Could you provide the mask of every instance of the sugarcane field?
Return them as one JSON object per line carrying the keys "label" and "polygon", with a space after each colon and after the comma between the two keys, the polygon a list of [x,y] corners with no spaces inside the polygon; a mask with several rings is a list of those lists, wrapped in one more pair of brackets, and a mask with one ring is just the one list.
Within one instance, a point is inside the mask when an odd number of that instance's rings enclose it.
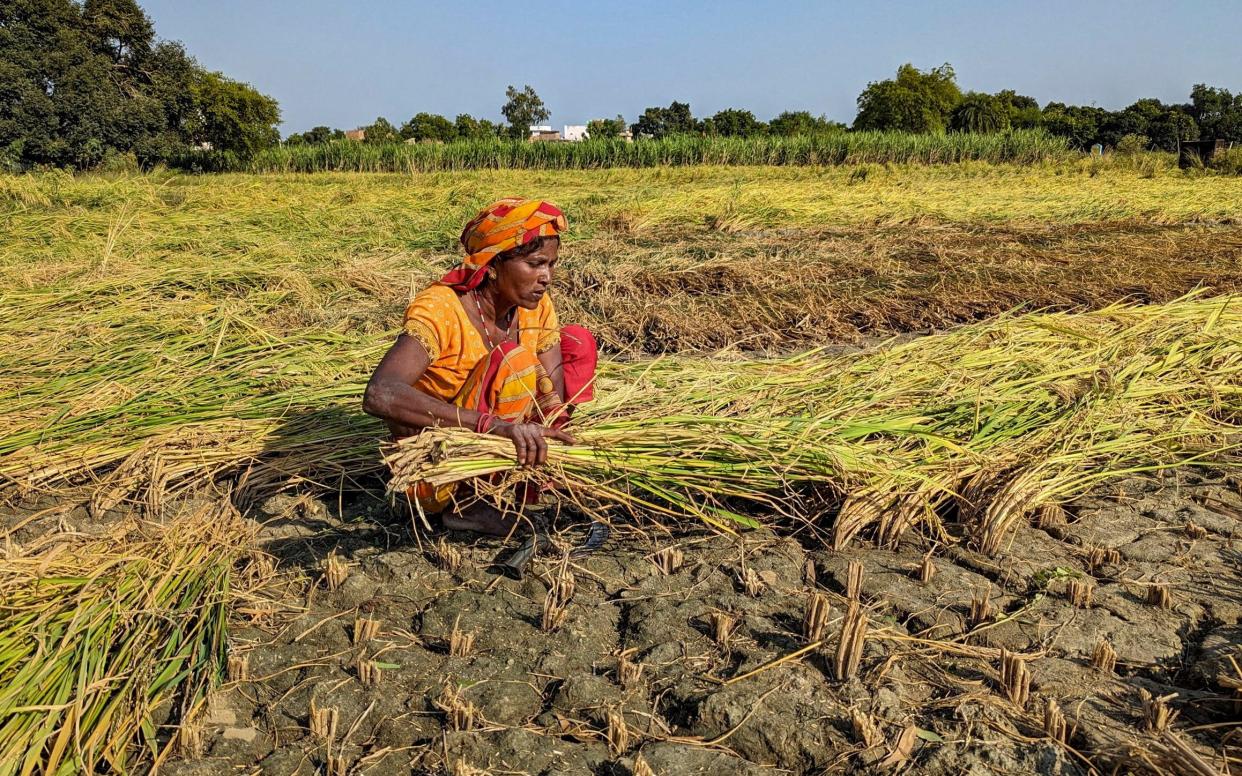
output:
{"label": "sugarcane field", "polygon": [[1242,88],[1235,13],[1221,3],[776,3],[474,4],[0,0],[0,776],[1225,776],[1242,773]]}

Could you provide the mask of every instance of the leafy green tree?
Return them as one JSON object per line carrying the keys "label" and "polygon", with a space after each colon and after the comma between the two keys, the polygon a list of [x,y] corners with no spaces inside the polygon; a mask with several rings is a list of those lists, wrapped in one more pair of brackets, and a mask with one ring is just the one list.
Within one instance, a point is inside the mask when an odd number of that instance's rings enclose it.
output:
{"label": "leafy green tree", "polygon": [[614,119],[595,119],[588,122],[587,129],[588,137],[592,139],[619,139],[626,128],[626,123],[623,116],[619,115]]}
{"label": "leafy green tree", "polygon": [[668,134],[682,134],[694,132],[696,125],[689,104],[673,101],[664,113],[665,129]]}
{"label": "leafy green tree", "polygon": [[458,114],[453,124],[454,128],[454,134],[456,139],[475,139],[482,136],[482,132],[480,126],[480,122],[469,114]]}
{"label": "leafy green tree", "polygon": [[941,132],[947,126],[950,113],[963,96],[956,83],[954,69],[947,63],[924,73],[910,64],[901,65],[895,79],[869,83],[866,89],[858,96],[858,114],[854,123],[854,129],[871,130],[898,130],[912,132]]}
{"label": "leafy green tree", "polygon": [[945,118],[935,110],[916,92],[894,81],[885,81],[869,85],[858,101],[859,110],[853,126],[855,130],[900,130],[910,132],[941,132],[945,126]]}
{"label": "leafy green tree", "polygon": [[791,136],[813,134],[823,132],[844,131],[846,128],[844,124],[832,121],[823,116],[815,117],[807,111],[798,111],[794,112],[786,111],[771,120],[768,125],[769,132],[774,135]]}
{"label": "leafy green tree", "polygon": [[28,0],[0,3],[0,139],[0,147],[19,164],[45,164],[89,167],[102,161],[108,154],[129,152],[140,141],[165,129],[162,107],[148,92],[149,80],[137,65],[153,45],[148,21],[144,38],[112,44],[99,27],[99,6],[88,3],[96,17],[88,21],[83,7],[67,0]]}
{"label": "leafy green tree", "polygon": [[715,134],[726,136],[748,137],[764,133],[767,128],[765,124],[757,120],[751,111],[738,109],[725,109],[714,114],[711,119]]}
{"label": "leafy green tree", "polygon": [[1159,117],[1151,121],[1148,125],[1148,135],[1153,145],[1165,151],[1172,152],[1176,151],[1180,141],[1191,141],[1198,140],[1200,136],[1199,127],[1189,113],[1179,105],[1170,108]]}
{"label": "leafy green tree", "polygon": [[1009,128],[1010,114],[1003,102],[997,97],[985,93],[971,92],[964,96],[962,100],[953,110],[950,116],[950,128],[957,132],[980,133],[995,133]]}
{"label": "leafy green tree", "polygon": [[1144,98],[1137,101],[1131,105],[1125,108],[1123,112],[1133,115],[1146,124],[1158,119],[1162,116],[1169,110],[1169,106],[1164,105],[1160,100],[1153,98]]}
{"label": "leafy green tree", "polygon": [[634,139],[647,138],[659,138],[665,135],[664,108],[654,107],[648,107],[631,127],[631,132]]}
{"label": "leafy green tree", "polygon": [[326,126],[317,126],[305,132],[291,135],[286,139],[286,143],[293,145],[319,145],[326,144],[335,140],[341,140],[345,138],[344,132],[339,129],[332,129]]}
{"label": "leafy green tree", "polygon": [[1014,90],[1003,90],[994,95],[1007,109],[1019,111],[1033,109],[1038,111],[1040,107],[1037,100],[1029,96],[1017,94]]}
{"label": "leafy green tree", "polygon": [[1044,122],[1038,101],[1031,97],[1017,94],[1014,90],[1003,90],[994,95],[1004,107],[1008,116],[1008,123],[1010,127],[1018,129],[1030,129],[1040,127]]}
{"label": "leafy green tree", "polygon": [[396,128],[385,118],[380,116],[373,123],[362,128],[365,132],[363,142],[370,144],[384,144],[401,142],[401,138]]}
{"label": "leafy green tree", "polygon": [[[0,154],[16,167],[43,164],[88,168],[116,154],[131,154],[144,166],[168,160],[189,150],[191,145],[215,137],[218,147],[249,147],[275,138],[275,102],[246,87],[241,91],[217,81],[198,66],[179,43],[157,42],[150,20],[134,0],[6,0],[0,3]],[[225,132],[223,126],[251,116],[261,124]]]}
{"label": "leafy green tree", "polygon": [[529,135],[529,127],[538,124],[549,119],[551,114],[532,87],[527,85],[520,91],[510,84],[506,90],[506,101],[501,111],[509,125],[508,132],[512,139],[526,139]]}
{"label": "leafy green tree", "polygon": [[1100,124],[1108,117],[1108,112],[1102,109],[1088,106],[1070,106],[1057,102],[1051,102],[1043,107],[1043,125],[1052,134],[1066,137],[1071,146],[1083,150],[1087,149],[1098,142]]}
{"label": "leafy green tree", "polygon": [[85,0],[82,11],[85,31],[97,49],[108,53],[117,65],[132,68],[141,66],[151,52],[154,36],[154,29],[150,20],[134,0]]}
{"label": "leafy green tree", "polygon": [[192,88],[197,112],[194,133],[196,141],[210,144],[213,149],[233,153],[245,160],[258,151],[276,144],[280,138],[276,125],[280,119],[279,108],[275,100],[260,93],[248,84],[235,81],[215,72],[205,72],[199,76]]}
{"label": "leafy green tree", "polygon": [[185,151],[197,116],[193,86],[202,71],[180,43],[164,41],[157,44],[145,60],[144,69],[150,76],[149,95],[162,106],[164,114],[164,128],[153,135],[137,139],[133,147],[139,162],[146,166],[170,159]]}
{"label": "leafy green tree", "polygon": [[1132,150],[1138,143],[1133,138],[1143,138],[1144,145],[1147,141],[1147,136],[1150,122],[1163,114],[1167,108],[1157,99],[1143,99],[1120,111],[1111,112],[1105,111],[1101,114],[1096,141],[1108,147],[1117,147],[1123,138],[1130,136],[1129,146]]}
{"label": "leafy green tree", "polygon": [[1191,107],[1190,114],[1198,124],[1202,138],[1213,140],[1220,139],[1242,143],[1242,94],[1235,96],[1225,89],[1196,84],[1191,91]]}
{"label": "leafy green tree", "polygon": [[453,122],[440,115],[420,112],[402,126],[399,133],[403,139],[420,141],[450,142],[457,136],[457,130]]}
{"label": "leafy green tree", "polygon": [[456,118],[454,123],[455,135],[457,139],[494,139],[505,134],[503,127],[487,119],[476,119],[468,114],[459,114]]}
{"label": "leafy green tree", "polygon": [[789,136],[810,134],[814,131],[815,119],[808,111],[800,111],[794,112],[784,111],[769,122],[769,132],[774,135]]}
{"label": "leafy green tree", "polygon": [[673,101],[668,108],[649,107],[640,116],[637,122],[630,127],[635,140],[641,137],[658,138],[678,134],[692,133],[699,129],[692,115],[689,104]]}
{"label": "leafy green tree", "polygon": [[503,124],[486,119],[479,119],[479,129],[482,137],[501,138],[507,137],[507,129]]}

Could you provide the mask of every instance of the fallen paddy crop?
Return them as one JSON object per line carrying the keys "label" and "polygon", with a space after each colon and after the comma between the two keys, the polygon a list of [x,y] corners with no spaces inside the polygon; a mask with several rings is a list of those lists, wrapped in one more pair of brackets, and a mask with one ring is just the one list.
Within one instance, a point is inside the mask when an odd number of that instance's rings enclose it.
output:
{"label": "fallen paddy crop", "polygon": [[[582,416],[579,433],[587,446],[557,449],[551,469],[516,476],[573,483],[574,494],[672,516],[696,516],[723,527],[746,512],[815,520],[798,498],[807,485],[829,494],[810,505],[844,501],[833,541],[839,545],[883,518],[880,532],[891,542],[915,522],[938,530],[940,511],[953,500],[969,518],[976,540],[994,552],[1013,520],[1044,502],[1062,501],[1103,479],[1141,469],[1218,461],[1237,420],[1242,309],[1228,298],[1189,298],[1157,306],[1112,306],[1093,313],[1049,313],[1012,316],[858,354],[832,357],[817,353],[777,360],[709,360],[679,357],[603,365],[599,401]],[[365,486],[379,470],[380,426],[356,410],[368,369],[384,346],[336,334],[284,337],[217,320],[213,327],[178,340],[138,340],[135,349],[92,372],[66,376],[11,402],[12,431],[0,445],[0,471],[10,495],[92,482],[96,512],[128,499],[157,508],[167,495],[234,478],[242,496],[292,487],[326,490]],[[398,478],[463,479],[513,468],[504,440],[440,431],[422,435]]]}
{"label": "fallen paddy crop", "polygon": [[406,299],[458,259],[457,232],[478,206],[500,193],[537,192],[564,205],[572,218],[556,292],[563,319],[586,325],[612,351],[659,353],[727,347],[784,352],[809,345],[951,326],[1020,307],[1086,309],[1122,299],[1165,302],[1200,286],[1227,294],[1242,285],[1242,241],[1234,224],[1242,215],[1238,189],[1223,179],[1161,175],[1147,180],[1125,169],[1106,168],[1096,174],[1069,164],[1047,169],[980,165],[917,168],[694,168],[557,172],[493,171],[433,175],[213,176],[74,177],[58,174],[0,178],[0,305],[10,312],[0,324],[0,361],[8,378],[19,382],[29,366],[64,348],[61,370],[81,370],[145,339],[177,339],[229,319],[228,329],[250,325],[275,334],[337,332],[358,338],[394,330]]}
{"label": "fallen paddy crop", "polygon": [[864,528],[875,527],[882,542],[896,543],[908,528],[920,524],[938,539],[946,538],[941,518],[951,505],[974,543],[990,555],[999,551],[1015,522],[1044,504],[1065,501],[1102,480],[1186,464],[1236,464],[1242,390],[1242,308],[1231,298],[1187,299],[1158,306],[1114,306],[1086,314],[1035,314],[1001,319],[857,356],[825,358],[814,353],[786,360],[723,365],[682,360],[649,368],[623,366],[619,382],[632,386],[586,411],[577,422],[578,445],[551,449],[547,468],[519,469],[503,439],[439,428],[388,448],[397,493],[421,480],[437,485],[470,479],[478,493],[510,508],[515,483],[561,488],[586,510],[621,506],[632,516],[696,517],[720,528],[755,524],[752,515],[778,514],[826,530],[824,504],[841,503],[831,530],[833,546],[842,547]]}
{"label": "fallen paddy crop", "polygon": [[63,774],[106,770],[123,773],[160,756],[174,737],[175,728],[163,727],[167,718],[174,725],[185,721],[220,677],[225,659],[226,631],[235,565],[245,550],[250,532],[236,515],[216,505],[175,518],[165,525],[125,523],[101,539],[54,533],[23,547],[9,541],[0,560],[0,774]]}
{"label": "fallen paddy crop", "polygon": [[1198,286],[1229,294],[1242,282],[1242,254],[1233,222],[1242,212],[1242,200],[1218,179],[1162,174],[1147,179],[1121,167],[964,165],[903,168],[696,168],[556,172],[494,171],[416,176],[148,176],[109,178],[54,174],[0,178],[10,229],[0,236],[0,299],[9,313],[0,324],[0,396],[10,431],[0,443],[0,480],[10,496],[94,481],[96,510],[135,498],[157,507],[164,493],[240,474],[253,493],[300,482],[315,488],[367,487],[381,467],[373,451],[380,428],[356,410],[363,382],[385,346],[405,300],[456,259],[455,231],[478,204],[497,193],[536,189],[564,204],[574,216],[558,298],[564,319],[587,324],[614,353],[671,353],[726,347],[777,352],[824,342],[953,326],[1017,308],[1091,309],[1119,299],[1165,302]]}
{"label": "fallen paddy crop", "polygon": [[[595,444],[560,450],[558,480],[591,479],[574,497],[586,508],[668,524],[705,518],[736,531],[737,519],[797,530],[814,525],[824,544],[895,543],[915,530],[992,549],[1014,539],[1005,561],[1005,597],[1021,595],[1042,562],[1094,575],[1092,610],[1039,608],[1038,639],[1108,622],[1117,649],[1107,680],[1200,652],[1204,620],[1168,619],[1221,604],[1220,622],[1234,593],[1230,567],[1205,549],[1227,543],[1228,525],[1196,511],[1193,552],[1185,552],[1179,506],[1150,520],[1119,510],[1072,506],[1064,545],[1045,558],[1030,529],[1015,530],[1038,501],[1058,503],[1115,478],[1163,466],[1235,464],[1229,443],[1237,440],[1237,308],[1208,296],[1172,301],[1197,286],[1226,297],[1242,282],[1242,190],[1222,179],[1093,163],[473,172],[453,175],[0,176],[0,499],[29,496],[68,507],[88,498],[96,516],[169,515],[170,504],[216,483],[260,518],[264,496],[284,490],[368,532],[374,501],[354,513],[335,493],[362,488],[379,496],[383,428],[361,414],[358,399],[408,296],[457,259],[456,232],[474,208],[497,193],[542,193],[567,206],[573,221],[556,293],[563,319],[588,324],[614,356],[604,362],[599,404],[579,418],[582,441]],[[498,736],[539,726],[523,704],[485,694],[499,687],[529,694],[541,713],[565,688],[545,683],[547,669],[596,679],[601,656],[636,647],[635,660],[658,678],[643,718],[729,738],[755,762],[772,762],[763,742],[742,739],[762,726],[805,725],[804,731],[855,702],[847,687],[822,677],[794,716],[786,707],[740,725],[697,697],[665,705],[665,688],[687,685],[645,650],[700,639],[698,611],[616,595],[651,565],[646,540],[615,547],[585,565],[613,577],[596,598],[583,574],[563,628],[540,633],[529,655],[548,655],[550,638],[573,644],[562,664],[536,666],[514,648],[512,635],[539,628],[538,601],[502,620],[466,610],[459,635],[478,635],[478,644],[451,647],[454,620],[465,601],[492,594],[483,570],[495,546],[458,543],[451,536],[434,566],[377,533],[295,542],[313,565],[332,557],[342,577],[307,598],[324,625],[287,650],[252,650],[253,677],[290,674],[368,579],[391,590],[390,568],[415,568],[377,611],[355,620],[389,632],[400,623],[423,622],[418,646],[374,688],[363,682],[362,664],[299,669],[318,691],[308,708],[340,707],[340,727],[359,734],[332,763],[362,767],[389,746],[437,750],[435,722],[401,720],[406,709],[433,709],[444,673],[455,672]],[[827,564],[848,559],[869,564],[862,599],[889,601],[912,634],[926,611],[972,621],[959,546],[933,556],[905,540],[895,552],[821,550],[818,542],[786,542],[798,562],[773,566],[780,585],[742,601],[784,606],[813,546],[823,590],[835,585]],[[283,772],[310,757],[287,725],[262,721],[270,707],[285,718],[308,719],[306,694],[256,680],[238,709],[259,731],[253,751],[216,739],[213,760]],[[732,566],[756,564],[751,532],[744,541],[671,547],[654,554],[661,580],[685,583],[683,599],[750,580]],[[749,666],[775,658],[771,632],[802,617],[742,613],[731,648],[750,653]],[[958,714],[913,695],[898,712],[948,739],[971,738]],[[848,355],[788,353],[824,343],[971,325]],[[864,655],[855,682],[866,705],[910,668]],[[1168,597],[1106,618],[1134,574]],[[1057,696],[1074,736],[1090,730],[1073,700],[1038,676],[1038,695]],[[465,450],[477,472],[509,467],[505,445]],[[1085,663],[1072,684],[1095,697],[1109,690]],[[1162,544],[1112,548],[1113,529]],[[368,718],[343,698],[369,693],[379,702]],[[977,690],[977,666],[945,698]],[[1057,671],[1082,657],[1063,640]],[[919,572],[926,597],[894,580]],[[738,608],[739,599],[700,600],[704,607]],[[984,636],[1015,639],[993,619]],[[407,588],[438,585],[415,605]],[[834,759],[850,742],[823,738]],[[165,638],[139,618],[140,638]],[[677,628],[650,629],[651,620],[677,620]],[[781,745],[801,747],[812,735],[791,736]]]}

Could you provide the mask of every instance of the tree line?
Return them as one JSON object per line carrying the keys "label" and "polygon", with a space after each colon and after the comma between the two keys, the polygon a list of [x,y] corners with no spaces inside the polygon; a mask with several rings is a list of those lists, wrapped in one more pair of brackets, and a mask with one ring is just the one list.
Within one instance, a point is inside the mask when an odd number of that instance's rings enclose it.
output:
{"label": "tree line", "polygon": [[[1196,84],[1185,103],[1167,104],[1155,98],[1144,98],[1119,111],[1051,102],[1042,106],[1033,98],[1006,89],[993,94],[960,90],[951,64],[922,71],[908,63],[899,68],[894,78],[869,83],[857,99],[858,112],[851,127],[805,111],[785,111],[765,123],[748,110],[731,107],[703,117],[694,116],[688,103],[674,101],[667,107],[647,107],[634,123],[627,125],[623,117],[593,120],[587,125],[590,138],[617,138],[628,129],[634,139],[656,139],[680,135],[739,137],[800,135],[855,130],[903,131],[914,133],[968,132],[990,133],[1016,129],[1039,129],[1067,139],[1071,146],[1084,150],[1096,146],[1175,151],[1179,142],[1213,138],[1242,143],[1242,93],[1234,95],[1227,89]],[[491,137],[524,138],[528,128],[551,115],[530,85],[519,91],[510,85],[502,112],[510,124],[495,124],[463,114],[452,121],[436,114],[419,113],[398,128],[382,117],[365,128],[365,142],[434,141],[443,142]],[[320,127],[288,138],[288,142],[314,144],[345,136],[341,131]]]}
{"label": "tree line", "polygon": [[[1054,102],[1041,106],[1036,99],[1006,89],[994,94],[971,91],[963,93],[949,63],[924,72],[908,63],[899,68],[894,78],[869,83],[857,99],[857,112],[851,130],[902,131],[916,133],[964,132],[991,133],[1014,129],[1040,129],[1067,139],[1072,146],[1085,150],[1096,144],[1107,147],[1129,146],[1175,151],[1179,142],[1213,138],[1242,143],[1242,94],[1234,95],[1227,89],[1195,84],[1186,103],[1166,104],[1155,98],[1144,98],[1119,111]],[[729,136],[790,135],[846,130],[844,125],[804,112],[785,112],[765,124],[747,110],[727,109],[705,118],[694,118],[687,103],[674,102],[666,108],[647,108],[631,128],[635,137],[661,137],[682,133]]]}
{"label": "tree line", "polygon": [[[1202,84],[1194,85],[1186,103],[1168,104],[1154,98],[1144,98],[1119,111],[1051,102],[1042,106],[1033,98],[1006,89],[993,94],[960,90],[953,67],[947,63],[923,72],[909,63],[900,67],[894,78],[869,83],[857,99],[858,112],[851,127],[805,111],[785,111],[765,123],[746,109],[728,108],[705,117],[694,117],[689,103],[676,101],[665,107],[648,107],[632,125],[623,118],[593,120],[587,125],[590,138],[618,138],[628,129],[633,139],[656,139],[681,135],[737,137],[792,136],[855,130],[901,131],[915,133],[964,132],[982,134],[1017,129],[1039,129],[1064,138],[1074,147],[1085,151],[1095,145],[1126,150],[1176,150],[1179,141],[1218,139],[1242,143],[1242,95]],[[419,113],[398,127],[381,117],[365,128],[365,142],[381,144],[404,141],[439,142],[485,138],[525,138],[529,127],[547,119],[551,114],[530,85],[519,90],[510,85],[501,111],[509,123],[494,123],[462,113],[454,120],[432,113]],[[324,143],[345,137],[344,132],[323,126],[290,136],[286,142],[296,145]]]}
{"label": "tree line", "polygon": [[[178,42],[156,40],[153,24],[135,0],[5,0],[0,3],[0,167],[20,169],[43,165],[88,169],[122,156],[146,167],[162,163],[194,166],[198,154],[206,150],[244,161],[280,142],[278,102],[248,85],[201,67]],[[1242,142],[1242,95],[1200,83],[1192,87],[1187,103],[1167,104],[1149,97],[1118,111],[1053,102],[1043,105],[1010,89],[991,94],[961,90],[949,64],[923,71],[907,63],[891,78],[869,83],[857,99],[857,114],[851,127],[805,111],[786,111],[765,122],[746,109],[730,108],[697,118],[686,101],[647,108],[629,125],[623,117],[593,119],[587,126],[590,138],[617,138],[628,132],[636,140],[688,135],[734,137],[811,135],[859,130],[894,130],[915,133],[992,133],[1015,129],[1042,129],[1083,150],[1094,146],[1174,150],[1180,140],[1215,139]],[[499,123],[462,113],[453,118],[421,111],[399,126],[382,117],[365,126],[365,143],[440,142],[494,138],[525,139],[530,127],[548,120],[551,112],[531,86],[507,87]],[[317,145],[345,140],[344,130],[320,126],[285,138],[288,145]]]}
{"label": "tree line", "polygon": [[858,113],[853,125],[855,129],[879,129],[915,132],[995,132],[1010,129],[1043,129],[1049,133],[1067,138],[1072,146],[1085,150],[1096,144],[1107,147],[1130,145],[1173,151],[1179,142],[1203,139],[1242,142],[1242,94],[1234,95],[1226,89],[1197,84],[1191,90],[1188,103],[1166,104],[1155,98],[1144,98],[1121,110],[1111,111],[1093,106],[1075,106],[1053,101],[1041,106],[1035,99],[1007,89],[993,94],[971,91],[963,94],[957,84],[953,68],[948,64],[923,72],[908,63],[899,68],[895,78],[870,83],[858,98]]}
{"label": "tree line", "polygon": [[6,0],[0,4],[0,165],[10,167],[41,165],[93,168],[115,156],[132,156],[142,166],[172,162],[200,147],[245,157],[279,142],[277,102],[250,86],[202,68],[179,43],[157,40],[150,19],[134,0]]}
{"label": "tree line", "polygon": [[[416,114],[398,127],[382,116],[370,124],[360,127],[363,133],[362,142],[373,144],[384,144],[407,141],[418,142],[445,142],[491,138],[525,139],[531,126],[547,120],[551,114],[542,100],[531,86],[527,85],[520,90],[510,84],[506,91],[506,101],[500,110],[507,123],[475,118],[468,114],[458,114],[454,120],[438,114],[422,112]],[[347,138],[345,131],[324,126],[317,126],[308,131],[290,135],[285,142],[291,145],[310,145],[330,142]],[[591,137],[608,135],[601,129],[599,134]],[[601,122],[592,122],[591,126],[595,127]]]}

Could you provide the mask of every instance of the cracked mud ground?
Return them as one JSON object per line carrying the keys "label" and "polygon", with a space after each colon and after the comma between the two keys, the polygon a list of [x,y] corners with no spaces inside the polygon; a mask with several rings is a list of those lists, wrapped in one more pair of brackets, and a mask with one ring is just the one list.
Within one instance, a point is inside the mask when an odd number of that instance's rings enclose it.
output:
{"label": "cracked mud ground", "polygon": [[[1242,603],[1242,494],[1235,478],[1183,476],[1178,479],[1133,479],[1078,500],[1063,523],[1022,526],[999,557],[985,557],[957,544],[934,546],[910,532],[895,551],[860,542],[835,553],[807,532],[789,537],[754,531],[735,538],[701,532],[619,531],[602,551],[571,562],[554,553],[540,557],[522,582],[498,577],[487,568],[507,546],[458,534],[414,536],[376,504],[337,510],[311,498],[278,497],[263,506],[265,548],[279,561],[278,585],[267,599],[244,605],[233,639],[235,679],[216,693],[201,718],[201,751],[164,767],[165,773],[576,774],[803,774],[907,771],[928,774],[1187,772],[1196,757],[1217,767],[1242,755],[1237,725]],[[862,568],[855,595],[868,627],[856,674],[837,679],[836,654],[850,606],[847,589]],[[1029,678],[1029,697],[1016,704],[1001,681],[1002,649],[1019,655]],[[829,604],[820,647],[805,649],[803,617],[815,592]],[[559,628],[544,630],[545,598],[572,576],[572,590]],[[347,576],[330,590],[323,569],[330,554],[344,561]],[[1064,718],[1064,742],[1049,736],[1050,700]],[[1172,736],[1144,721],[1172,713]],[[1115,667],[1100,666],[1102,644],[1115,653]]]}

